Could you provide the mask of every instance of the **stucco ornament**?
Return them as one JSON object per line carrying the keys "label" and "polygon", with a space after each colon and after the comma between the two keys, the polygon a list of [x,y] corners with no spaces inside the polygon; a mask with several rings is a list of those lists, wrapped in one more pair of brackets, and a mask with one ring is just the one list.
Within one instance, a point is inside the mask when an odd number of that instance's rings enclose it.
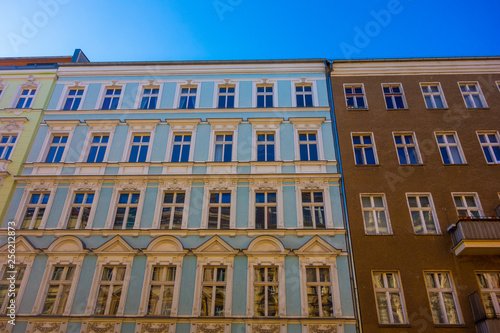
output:
{"label": "stucco ornament", "polygon": [[18,132],[23,130],[25,128],[24,127],[21,122],[17,121],[18,120],[3,119],[1,120],[4,125],[0,127],[0,130],[8,132]]}
{"label": "stucco ornament", "polygon": [[223,333],[224,331],[224,325],[222,324],[198,324],[197,326],[197,330],[204,333]]}
{"label": "stucco ornament", "polygon": [[[165,333],[169,331],[169,324],[160,324],[144,323],[146,324],[142,324],[141,332],[150,333]],[[152,327],[155,326],[157,327]]]}
{"label": "stucco ornament", "polygon": [[279,333],[280,331],[280,326],[278,325],[253,325],[252,327],[252,331],[259,333]]}
{"label": "stucco ornament", "polygon": [[58,332],[61,328],[61,324],[63,323],[35,323],[32,329],[32,333],[38,333],[36,332],[45,333],[53,333]]}
{"label": "stucco ornament", "polygon": [[111,323],[102,324],[96,323],[89,323],[87,326],[87,328],[89,332],[102,333],[113,332],[114,327],[115,325]]}
{"label": "stucco ornament", "polygon": [[338,327],[335,325],[310,325],[309,328],[309,332],[312,333],[337,333],[338,331]]}

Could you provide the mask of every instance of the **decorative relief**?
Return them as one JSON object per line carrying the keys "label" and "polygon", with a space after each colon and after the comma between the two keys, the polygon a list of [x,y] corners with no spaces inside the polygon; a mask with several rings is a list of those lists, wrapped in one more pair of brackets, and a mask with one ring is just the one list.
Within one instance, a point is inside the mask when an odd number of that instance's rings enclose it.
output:
{"label": "decorative relief", "polygon": [[147,182],[145,179],[141,180],[140,179],[136,180],[129,179],[128,181],[122,181],[115,184],[116,188],[126,191],[129,190],[129,191],[136,190],[143,188],[146,186]]}
{"label": "decorative relief", "polygon": [[253,187],[255,187],[260,190],[275,190],[281,186],[281,180],[277,180],[260,179],[256,180],[251,180],[249,184]]}
{"label": "decorative relief", "polygon": [[85,332],[104,333],[113,332],[114,328],[115,325],[112,323],[106,323],[102,324],[98,323],[88,323],[87,326],[87,331]]}
{"label": "decorative relief", "polygon": [[308,328],[309,333],[337,333],[338,331],[338,326],[336,325],[309,325]]}
{"label": "decorative relief", "polygon": [[28,186],[31,191],[48,191],[57,187],[57,183],[55,182],[47,182],[43,180],[42,181],[35,183],[29,183],[29,185]]}
{"label": "decorative relief", "polygon": [[141,325],[140,333],[165,333],[169,332],[169,330],[170,324],[159,324],[145,323]]}
{"label": "decorative relief", "polygon": [[87,180],[82,181],[84,182],[73,183],[75,190],[80,191],[90,191],[95,189],[99,187],[99,183],[97,182],[90,182]]}
{"label": "decorative relief", "polygon": [[253,332],[262,333],[279,333],[280,331],[280,325],[252,325],[252,330]]}
{"label": "decorative relief", "polygon": [[22,84],[22,87],[25,88],[36,88],[38,85],[38,83],[35,79],[33,75],[29,75],[27,78],[27,81]]}
{"label": "decorative relief", "polygon": [[5,332],[7,327],[7,324],[4,322],[0,322],[0,332]]}
{"label": "decorative relief", "polygon": [[177,191],[186,190],[190,185],[192,181],[193,180],[179,180],[175,179],[171,181],[163,181],[162,184],[166,190],[171,191]]}
{"label": "decorative relief", "polygon": [[318,189],[328,185],[328,180],[326,179],[312,179],[312,178],[308,180],[299,179],[295,181],[297,185],[302,185],[304,189]]}
{"label": "decorative relief", "polygon": [[225,325],[223,324],[197,324],[197,331],[204,333],[224,333],[225,327]]}
{"label": "decorative relief", "polygon": [[25,121],[20,119],[19,120],[11,119],[0,119],[0,120],[4,125],[0,127],[0,130],[8,132],[14,132],[12,131],[18,132],[23,130],[24,128],[23,124],[21,123]]}
{"label": "decorative relief", "polygon": [[39,333],[37,332],[44,333],[53,333],[61,331],[62,333],[61,327],[62,323],[44,323],[40,322],[38,323],[34,323],[31,333]]}
{"label": "decorative relief", "polygon": [[206,187],[207,189],[216,191],[223,190],[228,190],[234,188],[237,184],[236,180],[226,179],[227,180],[221,179],[217,179],[219,180],[207,180],[206,183]]}

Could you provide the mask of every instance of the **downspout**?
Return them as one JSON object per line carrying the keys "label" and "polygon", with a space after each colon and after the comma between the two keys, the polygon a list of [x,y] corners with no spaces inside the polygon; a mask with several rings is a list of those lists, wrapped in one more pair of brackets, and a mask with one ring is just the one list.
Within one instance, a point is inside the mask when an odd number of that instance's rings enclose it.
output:
{"label": "downspout", "polygon": [[340,190],[342,212],[344,227],[346,231],[346,240],[348,252],[348,263],[350,271],[350,280],[352,297],[354,302],[354,308],[356,323],[356,332],[361,333],[363,332],[361,322],[359,303],[358,292],[352,252],[351,236],[347,211],[347,204],[345,194],[345,187],[340,151],[339,139],[338,135],[333,98],[331,74],[332,70],[332,63],[325,59],[325,72],[330,110],[332,124],[332,128],[337,161],[337,167],[340,174],[340,184],[341,192]]}

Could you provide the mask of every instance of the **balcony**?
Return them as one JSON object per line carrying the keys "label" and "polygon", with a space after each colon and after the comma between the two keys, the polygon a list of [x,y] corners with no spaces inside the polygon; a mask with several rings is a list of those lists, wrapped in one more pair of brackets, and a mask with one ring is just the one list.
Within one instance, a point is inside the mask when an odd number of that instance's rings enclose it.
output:
{"label": "balcony", "polygon": [[451,225],[448,229],[448,233],[451,235],[453,243],[453,250],[457,256],[460,255],[500,255],[500,217],[461,217],[456,224]]}
{"label": "balcony", "polygon": [[473,294],[469,295],[469,299],[471,306],[476,327],[478,333],[496,333],[500,332],[500,314],[497,314],[497,316],[489,316],[487,315],[478,292],[474,292]]}

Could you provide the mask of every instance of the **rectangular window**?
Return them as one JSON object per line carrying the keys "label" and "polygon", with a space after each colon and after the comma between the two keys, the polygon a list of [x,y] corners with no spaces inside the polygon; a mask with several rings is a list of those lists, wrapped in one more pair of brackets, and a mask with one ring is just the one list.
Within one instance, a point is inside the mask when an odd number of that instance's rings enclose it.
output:
{"label": "rectangular window", "polygon": [[225,308],[226,286],[226,267],[204,267],[203,272],[202,290],[201,299],[201,316],[224,316]]}
{"label": "rectangular window", "polygon": [[257,133],[257,161],[275,161],[275,133]]}
{"label": "rectangular window", "polygon": [[183,213],[185,198],[185,192],[165,192],[163,199],[161,216],[160,229],[181,229],[183,217]]}
{"label": "rectangular window", "polygon": [[486,314],[488,318],[500,318],[500,271],[493,272],[481,272],[476,274],[477,279],[481,290],[481,294]]}
{"label": "rectangular window", "polygon": [[313,86],[301,85],[297,85],[296,88],[296,103],[297,107],[311,107],[313,106],[312,87]]}
{"label": "rectangular window", "polygon": [[446,108],[445,100],[439,84],[421,84],[421,87],[426,106],[429,109],[441,109]]}
{"label": "rectangular window", "polygon": [[36,93],[36,88],[32,88],[34,89],[23,89],[16,105],[16,108],[30,108],[32,104],[33,99]]}
{"label": "rectangular window", "polygon": [[188,162],[189,160],[191,141],[191,134],[174,134],[173,138],[172,157],[171,162]]}
{"label": "rectangular window", "polygon": [[150,139],[150,135],[134,135],[132,141],[131,149],[130,151],[129,162],[146,162],[148,151]]}
{"label": "rectangular window", "polygon": [[277,209],[276,192],[255,192],[255,229],[277,229]]}
{"label": "rectangular window", "polygon": [[485,157],[488,164],[500,164],[500,135],[498,131],[496,132],[482,133],[478,133],[479,141]]}
{"label": "rectangular window", "polygon": [[218,106],[218,108],[234,108],[235,92],[235,88],[233,87],[219,87]]}
{"label": "rectangular window", "polygon": [[4,135],[0,136],[0,159],[9,160],[10,157],[14,147],[17,140],[17,135]]}
{"label": "rectangular window", "polygon": [[113,110],[117,109],[121,93],[121,88],[108,88],[107,90],[106,88],[105,96],[103,102],[102,109],[105,110]]}
{"label": "rectangular window", "polygon": [[140,109],[156,109],[157,102],[159,93],[159,88],[144,88],[143,91],[141,102]]}
{"label": "rectangular window", "polygon": [[45,213],[47,209],[47,205],[50,197],[50,192],[36,192],[31,194],[29,201],[27,205],[22,224],[20,229],[38,229],[41,223]]}
{"label": "rectangular window", "polygon": [[465,162],[461,148],[456,133],[435,133],[436,138],[439,150],[440,150],[441,156],[444,164],[464,164]]}
{"label": "rectangular window", "polygon": [[372,276],[377,307],[379,322],[381,324],[402,324],[406,323],[406,315],[404,307],[401,286],[398,272],[373,272]]}
{"label": "rectangular window", "polygon": [[209,210],[208,225],[208,229],[229,229],[230,225],[231,193],[229,192],[211,192],[210,195]]}
{"label": "rectangular window", "polygon": [[437,224],[437,221],[434,209],[432,198],[430,194],[407,194],[407,200],[415,234],[437,234],[439,231]]}
{"label": "rectangular window", "polygon": [[458,302],[456,298],[456,294],[453,287],[450,274],[446,272],[424,272],[425,280],[433,318],[434,324],[460,324],[461,322],[458,307]]}
{"label": "rectangular window", "polygon": [[273,107],[273,86],[258,86],[257,89],[257,107],[262,108],[266,108]]}
{"label": "rectangular window", "polygon": [[106,151],[109,139],[109,135],[95,135],[92,137],[92,141],[90,145],[90,148],[87,160],[87,163],[100,163],[104,161],[104,158]]}
{"label": "rectangular window", "polygon": [[461,92],[465,102],[467,108],[485,108],[486,104],[478,83],[459,83]]}
{"label": "rectangular window", "polygon": [[373,139],[371,134],[366,134],[362,135],[352,134],[352,138],[355,158],[356,165],[377,165],[376,153]]}
{"label": "rectangular window", "polygon": [[172,308],[176,271],[176,266],[153,266],[152,270],[151,287],[149,297],[147,315],[166,316],[170,316]]}
{"label": "rectangular window", "polygon": [[68,137],[68,135],[54,135],[50,144],[48,153],[47,157],[45,161],[47,163],[60,163],[67,143]]}
{"label": "rectangular window", "polygon": [[64,105],[63,110],[78,110],[78,109],[80,105],[84,90],[85,89],[69,89],[67,97]]}
{"label": "rectangular window", "polygon": [[361,199],[365,229],[366,234],[389,234],[391,233],[387,211],[385,203],[385,195],[361,195]]}
{"label": "rectangular window", "polygon": [[137,216],[137,212],[140,196],[140,192],[125,192],[123,193],[119,193],[119,198],[116,211],[113,229],[131,229],[134,227]]}
{"label": "rectangular window", "polygon": [[274,266],[267,266],[265,267],[255,267],[254,286],[254,316],[260,316],[273,317],[279,315],[279,292],[278,271],[278,267]]}
{"label": "rectangular window", "polygon": [[48,284],[48,288],[44,304],[41,313],[49,315],[62,315],[66,306],[74,276],[75,266],[58,266],[53,267],[51,275]]}
{"label": "rectangular window", "polygon": [[383,91],[387,109],[406,109],[402,87],[400,84],[395,84],[393,85],[383,85]]}
{"label": "rectangular window", "polygon": [[312,133],[299,133],[299,141],[300,161],[318,161],[319,157],[318,156],[318,150],[317,133],[316,132]]}
{"label": "rectangular window", "polygon": [[394,134],[394,138],[397,152],[399,161],[399,163],[403,165],[414,164],[420,164],[421,162],[419,154],[416,143],[415,137],[413,133],[409,134]]}
{"label": "rectangular window", "polygon": [[347,106],[348,109],[363,109],[367,108],[367,104],[365,98],[364,90],[362,85],[353,85],[351,86],[346,86],[344,87]]}
{"label": "rectangular window", "polygon": [[458,216],[469,217],[479,217],[483,215],[480,207],[479,200],[476,194],[470,193],[472,194],[454,194],[453,197]]}
{"label": "rectangular window", "polygon": [[332,317],[333,315],[332,288],[330,274],[330,269],[327,267],[306,267],[306,277],[307,299],[309,317]]}
{"label": "rectangular window", "polygon": [[97,315],[116,315],[120,304],[126,270],[126,266],[103,266],[102,272],[94,314]]}
{"label": "rectangular window", "polygon": [[185,88],[181,88],[180,100],[179,105],[179,109],[194,109],[196,104],[197,87],[186,87]]}
{"label": "rectangular window", "polygon": [[94,199],[94,192],[75,192],[73,202],[71,206],[71,210],[67,225],[67,229],[84,229],[87,227],[92,206]]}
{"label": "rectangular window", "polygon": [[214,162],[231,162],[232,158],[232,154],[233,136],[232,134],[215,134],[215,149]]}
{"label": "rectangular window", "polygon": [[326,224],[324,204],[323,192],[317,191],[302,191],[301,195],[302,197],[303,226],[305,228],[324,229]]}
{"label": "rectangular window", "polygon": [[[10,304],[10,300],[15,300],[15,297],[18,295],[19,289],[23,279],[26,267],[20,265],[16,265],[15,269],[10,269],[8,265],[3,265],[3,271],[1,276],[0,285],[0,313],[5,314],[9,312],[7,308]],[[11,289],[11,278],[13,274],[15,278],[14,281],[14,296],[12,292],[8,290]],[[9,273],[13,271],[16,273]]]}

